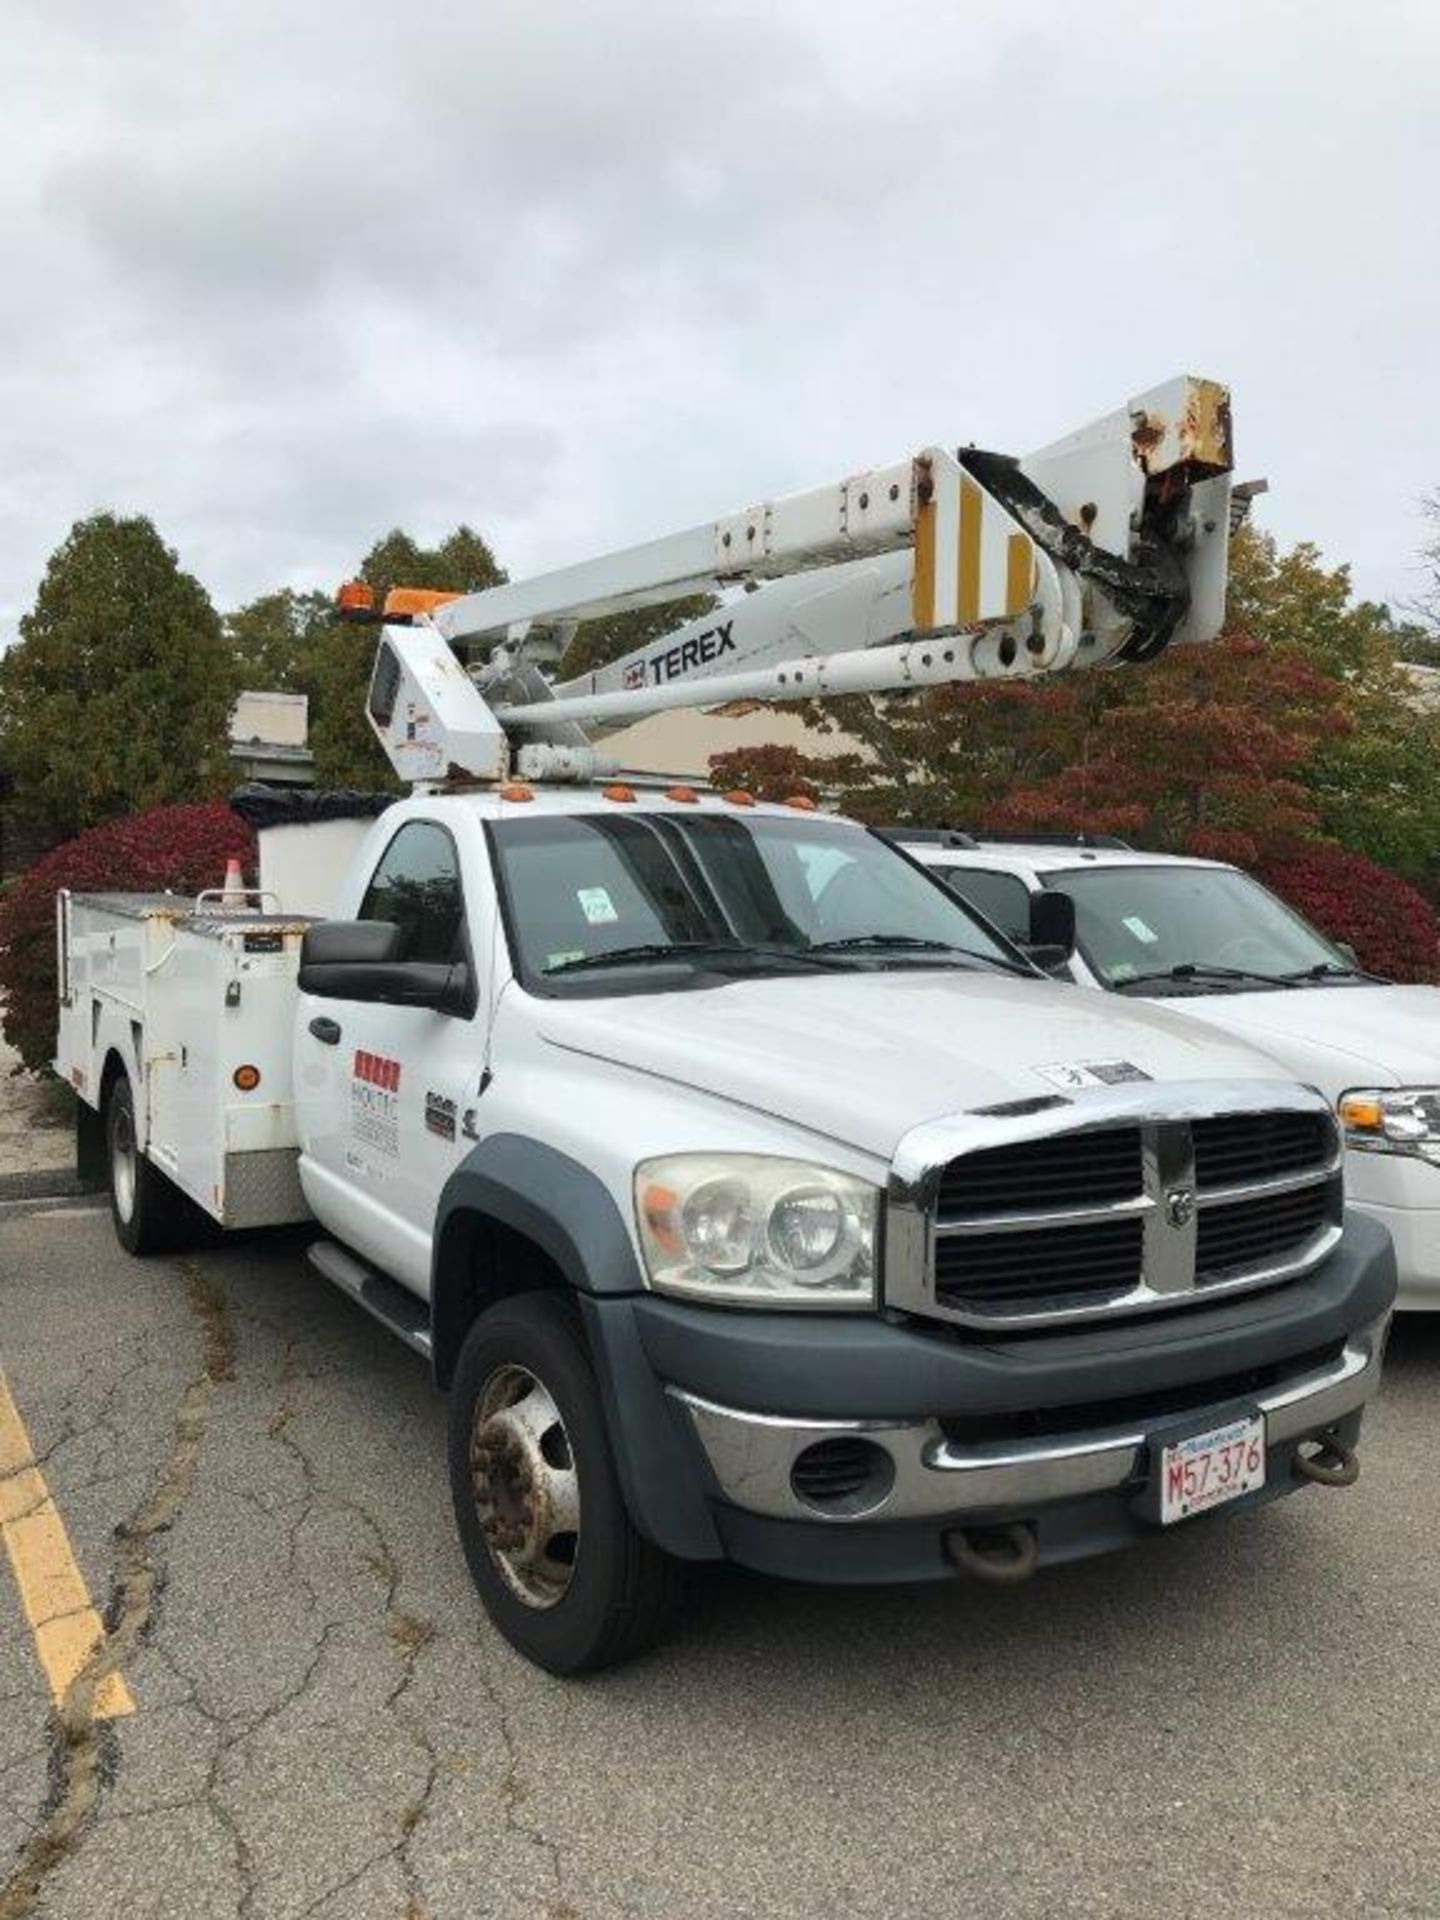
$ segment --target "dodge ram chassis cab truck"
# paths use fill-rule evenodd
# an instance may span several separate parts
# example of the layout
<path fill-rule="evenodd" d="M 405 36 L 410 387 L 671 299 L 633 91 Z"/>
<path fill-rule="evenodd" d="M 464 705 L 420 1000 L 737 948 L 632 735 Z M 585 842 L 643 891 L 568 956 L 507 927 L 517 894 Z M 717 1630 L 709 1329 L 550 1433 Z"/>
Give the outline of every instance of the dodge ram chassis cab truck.
<path fill-rule="evenodd" d="M 459 1533 L 484 1605 L 515 1646 L 555 1671 L 622 1659 L 660 1630 L 683 1564 L 725 1558 L 792 1579 L 849 1582 L 1022 1578 L 1034 1569 L 1353 1475 L 1362 1408 L 1377 1384 L 1395 1277 L 1386 1235 L 1342 1206 L 1340 1137 L 1328 1102 L 1246 1047 L 1180 1018 L 1048 981 L 905 855 L 858 824 L 695 791 L 611 788 L 417 794 L 376 818 L 263 831 L 262 881 L 280 900 L 245 912 L 163 896 L 67 898 L 60 1062 L 106 1155 L 117 1232 L 136 1253 L 171 1245 L 196 1206 L 228 1226 L 314 1218 L 313 1263 L 421 1353 L 450 1397 L 450 1474 Z M 340 841 L 362 834 L 347 876 L 331 900 Z"/>
<path fill-rule="evenodd" d="M 1208 641 L 1222 623 L 1231 501 L 1231 410 L 1224 387 L 1186 376 L 1023 458 L 934 444 L 903 460 L 525 580 L 462 596 L 399 589 L 386 599 L 367 717 L 411 796 L 362 821 L 322 802 L 296 821 L 264 801 L 256 897 L 61 896 L 59 1068 L 80 1095 L 82 1161 L 105 1164 L 120 1240 L 138 1253 L 166 1244 L 201 1212 L 228 1227 L 313 1220 L 313 1264 L 424 1355 L 450 1397 L 449 1468 L 459 1532 L 477 1587 L 498 1628 L 531 1659 L 562 1673 L 618 1661 L 660 1631 L 684 1564 L 729 1559 L 788 1578 L 850 1583 L 970 1577 L 995 1582 L 1311 1486 L 1352 1481 L 1363 1407 L 1376 1388 L 1396 1275 L 1384 1228 L 1345 1211 L 1338 1121 L 1326 1099 L 1240 1040 L 1169 1013 L 1054 983 L 900 847 L 813 807 L 620 778 L 596 748 L 635 717 L 673 707 L 859 695 L 1144 663 L 1170 645 Z M 710 611 L 574 680 L 554 679 L 578 624 L 707 592 Z M 1061 902 L 1038 931 L 1062 958 L 1074 942 Z M 372 618 L 369 589 L 351 582 L 341 604 Z"/>

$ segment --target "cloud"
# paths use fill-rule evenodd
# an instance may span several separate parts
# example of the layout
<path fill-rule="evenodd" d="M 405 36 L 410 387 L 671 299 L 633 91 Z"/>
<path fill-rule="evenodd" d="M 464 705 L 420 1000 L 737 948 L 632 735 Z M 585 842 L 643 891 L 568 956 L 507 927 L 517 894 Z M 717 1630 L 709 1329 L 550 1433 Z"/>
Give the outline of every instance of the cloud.
<path fill-rule="evenodd" d="M 1272 478 L 1266 517 L 1285 539 L 1313 537 L 1371 593 L 1404 593 L 1421 532 L 1413 501 L 1436 483 L 1431 334 L 1439 269 L 1420 240 L 1414 200 L 1435 161 L 1439 21 L 1403 0 L 1250 10 L 1224 0 L 1204 18 L 1112 0 L 1088 8 L 803 0 L 450 8 L 432 0 L 116 8 L 79 0 L 10 0 L 0 197 L 8 266 L 0 291 L 0 636 L 29 601 L 45 559 L 75 517 L 101 505 L 148 512 L 225 606 L 281 583 L 323 584 L 344 574 L 392 522 L 433 538 L 462 518 L 482 528 L 513 571 L 565 560 L 936 439 L 1034 445 L 1183 367 L 1234 383 L 1242 465 Z"/>

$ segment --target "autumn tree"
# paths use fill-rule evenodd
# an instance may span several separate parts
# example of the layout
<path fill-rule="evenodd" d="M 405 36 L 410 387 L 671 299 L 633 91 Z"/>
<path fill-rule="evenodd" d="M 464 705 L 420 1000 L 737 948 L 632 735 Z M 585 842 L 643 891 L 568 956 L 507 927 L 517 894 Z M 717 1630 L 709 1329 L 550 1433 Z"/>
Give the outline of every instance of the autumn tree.
<path fill-rule="evenodd" d="M 100 513 L 76 523 L 49 561 L 33 610 L 20 620 L 20 640 L 0 660 L 0 713 L 3 717 L 3 754 L 12 778 L 14 811 L 71 835 L 101 821 L 155 806 L 222 793 L 230 780 L 227 723 L 237 686 L 235 666 L 218 617 L 202 585 L 181 567 L 148 518 Z"/>
<path fill-rule="evenodd" d="M 1286 845 L 1317 835 L 1318 804 L 1299 773 L 1320 742 L 1349 729 L 1343 687 L 1292 653 L 1234 633 L 1204 648 L 1177 648 L 1137 673 L 1116 677 L 1115 696 L 1099 709 L 1077 756 L 1053 773 L 1018 787 L 988 812 L 986 823 L 1004 829 L 1119 832 L 1157 850 L 1186 851 L 1248 865 Z"/>
<path fill-rule="evenodd" d="M 397 779 L 373 735 L 365 714 L 365 701 L 375 650 L 375 628 L 329 619 L 317 628 L 308 650 L 307 687 L 312 700 L 310 742 L 315 758 L 317 783 L 323 786 L 382 791 L 397 788 Z M 374 590 L 379 604 L 393 584 L 468 592 L 503 583 L 507 577 L 484 538 L 463 524 L 436 547 L 423 548 L 408 534 L 396 528 L 376 542 L 360 567 L 360 575 Z"/>
<path fill-rule="evenodd" d="M 812 757 L 789 745 L 762 744 L 732 749 L 711 756 L 709 767 L 711 785 L 722 791 L 741 789 L 764 801 L 782 802 L 799 797 L 819 801 L 835 783 L 833 761 Z"/>

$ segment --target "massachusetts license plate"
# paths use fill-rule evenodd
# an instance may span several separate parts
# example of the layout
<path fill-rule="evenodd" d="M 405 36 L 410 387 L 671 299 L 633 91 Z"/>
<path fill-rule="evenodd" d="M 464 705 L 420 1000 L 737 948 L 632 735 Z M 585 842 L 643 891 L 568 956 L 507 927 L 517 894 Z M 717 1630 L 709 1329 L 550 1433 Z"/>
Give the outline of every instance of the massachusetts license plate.
<path fill-rule="evenodd" d="M 1255 1491 L 1265 1484 L 1266 1451 L 1263 1415 L 1240 1417 L 1218 1428 L 1185 1437 L 1162 1448 L 1159 1469 L 1161 1523 L 1169 1526 Z"/>

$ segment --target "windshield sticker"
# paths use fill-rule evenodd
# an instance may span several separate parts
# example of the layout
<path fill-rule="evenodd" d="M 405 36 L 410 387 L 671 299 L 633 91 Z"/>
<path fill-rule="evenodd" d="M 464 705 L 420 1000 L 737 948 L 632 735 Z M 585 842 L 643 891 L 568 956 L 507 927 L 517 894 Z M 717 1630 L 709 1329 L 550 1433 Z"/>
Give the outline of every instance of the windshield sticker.
<path fill-rule="evenodd" d="M 1033 1067 L 1036 1073 L 1052 1085 L 1066 1091 L 1096 1086 L 1108 1086 L 1147 1081 L 1152 1077 L 1133 1063 L 1122 1060 L 1079 1063 L 1061 1063 Z"/>
<path fill-rule="evenodd" d="M 595 925 L 616 922 L 619 917 L 607 890 L 602 887 L 577 889 L 577 898 L 588 923 Z"/>
<path fill-rule="evenodd" d="M 545 971 L 551 971 L 562 966 L 586 957 L 584 951 L 580 949 L 553 952 L 546 955 L 545 966 Z"/>
<path fill-rule="evenodd" d="M 1160 936 L 1137 914 L 1123 917 L 1122 923 L 1136 939 L 1145 944 L 1154 944 Z"/>

